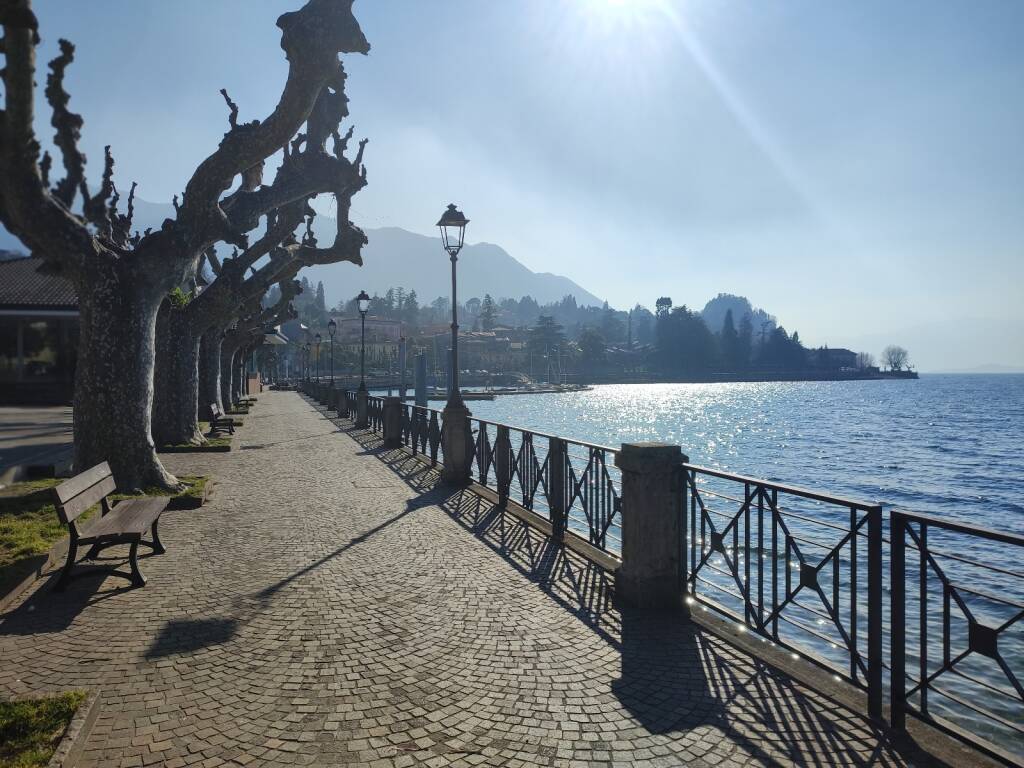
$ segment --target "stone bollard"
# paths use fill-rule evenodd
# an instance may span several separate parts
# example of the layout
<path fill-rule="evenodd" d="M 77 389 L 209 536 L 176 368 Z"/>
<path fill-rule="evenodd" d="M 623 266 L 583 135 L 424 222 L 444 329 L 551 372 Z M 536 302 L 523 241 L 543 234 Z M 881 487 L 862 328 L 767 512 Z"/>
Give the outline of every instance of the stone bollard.
<path fill-rule="evenodd" d="M 359 389 L 356 394 L 356 415 L 355 424 L 356 428 L 365 429 L 368 425 L 368 393 L 366 389 Z"/>
<path fill-rule="evenodd" d="M 687 461 L 679 446 L 661 443 L 625 443 L 616 457 L 615 464 L 622 472 L 622 564 L 616 575 L 616 598 L 628 606 L 685 611 L 682 565 L 682 549 L 684 545 L 683 510 L 683 470 L 681 465 Z"/>
<path fill-rule="evenodd" d="M 399 448 L 402 444 L 402 436 L 401 432 L 402 420 L 402 401 L 400 397 L 389 396 L 384 398 L 382 410 L 384 448 Z"/>
<path fill-rule="evenodd" d="M 471 412 L 464 406 L 454 406 L 448 405 L 443 411 L 442 439 L 443 461 L 442 482 L 453 485 L 465 485 L 469 483 L 471 475 L 472 437 L 470 421 Z"/>

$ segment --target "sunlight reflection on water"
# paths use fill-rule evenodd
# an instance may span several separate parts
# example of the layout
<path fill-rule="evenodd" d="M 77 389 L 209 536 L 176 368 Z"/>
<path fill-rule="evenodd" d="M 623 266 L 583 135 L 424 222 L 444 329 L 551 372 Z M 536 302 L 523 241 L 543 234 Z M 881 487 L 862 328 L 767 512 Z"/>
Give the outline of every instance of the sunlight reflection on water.
<path fill-rule="evenodd" d="M 477 417 L 616 447 L 622 442 L 661 441 L 679 444 L 695 463 L 916 511 L 936 513 L 1024 533 L 1024 460 L 1019 447 L 1024 444 L 1024 376 L 934 376 L 914 381 L 605 385 L 583 393 L 513 396 L 471 403 Z"/>

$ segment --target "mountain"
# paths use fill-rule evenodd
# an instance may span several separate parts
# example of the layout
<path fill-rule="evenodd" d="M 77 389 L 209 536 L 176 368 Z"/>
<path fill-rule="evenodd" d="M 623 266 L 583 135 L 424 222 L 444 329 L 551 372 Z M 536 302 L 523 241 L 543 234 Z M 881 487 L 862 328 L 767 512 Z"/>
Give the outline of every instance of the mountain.
<path fill-rule="evenodd" d="M 450 297 L 451 285 L 450 262 L 441 245 L 440 238 L 420 235 L 395 227 L 365 230 L 369 241 L 362 251 L 364 264 L 361 268 L 349 263 L 319 266 L 306 269 L 301 273 L 313 283 L 323 280 L 328 307 L 353 297 L 361 290 L 383 294 L 388 288 L 401 286 L 416 291 L 421 302 L 428 302 L 440 296 Z M 532 297 L 540 304 L 558 301 L 567 295 L 573 295 L 580 306 L 601 306 L 603 301 L 566 277 L 546 272 L 539 273 L 531 271 L 499 246 L 487 243 L 466 244 L 458 258 L 458 290 L 460 302 L 489 293 L 494 299 Z M 174 213 L 171 205 L 136 200 L 134 225 L 135 229 L 159 228 L 163 220 Z M 314 231 L 321 244 L 329 244 L 333 239 L 336 223 L 331 217 L 318 215 L 314 222 Z M 0 249 L 26 251 L 20 242 L 0 228 Z"/>
<path fill-rule="evenodd" d="M 755 333 L 759 333 L 763 327 L 767 330 L 773 330 L 777 324 L 775 318 L 761 309 L 755 309 L 745 297 L 722 293 L 709 301 L 700 314 L 709 329 L 717 333 L 722 330 L 727 312 L 731 310 L 733 315 L 734 327 L 738 327 L 741 320 L 745 315 L 750 315 L 753 328 Z"/>
<path fill-rule="evenodd" d="M 369 241 L 362 251 L 364 265 L 360 267 L 345 263 L 312 267 L 302 272 L 312 283 L 323 280 L 328 305 L 332 306 L 342 299 L 348 300 L 362 290 L 382 294 L 390 287 L 402 286 L 416 291 L 422 304 L 440 296 L 449 297 L 451 288 L 450 260 L 441 245 L 440 238 L 429 237 L 393 227 L 365 230 Z M 532 272 L 499 246 L 487 243 L 466 244 L 458 256 L 458 294 L 461 302 L 472 297 L 482 298 L 487 292 L 496 300 L 531 296 L 540 304 L 561 300 L 565 295 L 573 295 L 579 305 L 601 306 L 603 302 L 568 278 L 556 274 Z M 321 243 L 330 242 L 335 224 L 326 218 L 314 227 Z"/>

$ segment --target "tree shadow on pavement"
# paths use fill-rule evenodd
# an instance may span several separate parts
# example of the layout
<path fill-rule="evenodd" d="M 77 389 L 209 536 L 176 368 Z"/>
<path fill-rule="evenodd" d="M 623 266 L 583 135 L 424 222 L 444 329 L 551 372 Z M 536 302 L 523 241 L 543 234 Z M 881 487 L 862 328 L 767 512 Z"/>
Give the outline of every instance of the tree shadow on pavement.
<path fill-rule="evenodd" d="M 611 684 L 611 693 L 645 731 L 682 743 L 693 764 L 704 764 L 700 755 L 721 756 L 723 741 L 735 744 L 737 763 L 753 761 L 763 765 L 945 765 L 942 761 L 903 742 L 894 742 L 884 729 L 835 700 L 806 688 L 789 676 L 677 614 L 634 610 L 614 605 L 614 575 L 558 543 L 470 489 L 441 486 L 439 468 L 424 457 L 414 457 L 405 449 L 384 449 L 380 436 L 339 419 L 335 423 L 361 446 L 363 455 L 372 455 L 396 472 L 420 498 L 429 499 L 586 625 L 621 653 L 621 676 Z"/>

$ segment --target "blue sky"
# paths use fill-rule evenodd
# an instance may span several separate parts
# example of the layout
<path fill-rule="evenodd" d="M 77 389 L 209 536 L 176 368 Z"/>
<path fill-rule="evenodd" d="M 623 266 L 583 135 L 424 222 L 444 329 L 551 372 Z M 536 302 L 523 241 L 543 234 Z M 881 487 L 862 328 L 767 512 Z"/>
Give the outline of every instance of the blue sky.
<path fill-rule="evenodd" d="M 346 62 L 352 115 L 359 136 L 368 136 L 369 186 L 355 199 L 353 219 L 366 227 L 393 225 L 428 234 L 447 201 L 458 202 L 471 220 L 468 240 L 498 243 L 533 270 L 564 273 L 620 308 L 666 295 L 697 308 L 719 291 L 746 295 L 811 344 L 847 345 L 877 353 L 888 342 L 903 343 L 922 370 L 950 370 L 997 363 L 1024 368 L 1024 91 L 1023 3 L 1014 1 L 821 3 L 817 0 L 746 2 L 719 0 L 435 0 L 356 0 L 355 11 L 374 49 Z M 274 20 L 300 0 L 118 1 L 36 0 L 47 60 L 61 35 L 78 44 L 78 58 L 68 78 L 73 108 L 85 115 L 84 143 L 97 179 L 103 143 L 113 144 L 121 186 L 137 179 L 143 199 L 167 202 L 225 131 L 227 113 L 217 90 L 226 86 L 246 119 L 265 116 L 276 101 L 286 70 Z M 40 132 L 49 135 L 48 112 L 41 112 Z"/>

